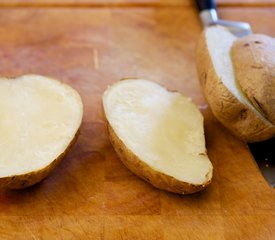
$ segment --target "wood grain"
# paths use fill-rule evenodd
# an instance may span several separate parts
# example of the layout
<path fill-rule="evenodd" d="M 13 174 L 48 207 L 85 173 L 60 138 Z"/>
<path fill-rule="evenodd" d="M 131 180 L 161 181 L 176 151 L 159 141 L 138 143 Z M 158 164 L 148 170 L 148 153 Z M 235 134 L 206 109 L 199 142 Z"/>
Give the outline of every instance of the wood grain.
<path fill-rule="evenodd" d="M 0 190 L 0 239 L 170 239 L 254 239 L 273 240 L 275 235 L 275 192 L 267 184 L 261 175 L 245 144 L 236 139 L 215 120 L 204 100 L 198 83 L 194 61 L 196 40 L 202 29 L 194 7 L 182 8 L 149 8 L 116 8 L 62 9 L 24 8 L 0 9 L 0 74 L 10 76 L 31 73 L 47 75 L 57 78 L 75 87 L 82 96 L 84 104 L 84 119 L 78 141 L 61 165 L 43 182 L 26 190 L 18 191 Z M 172 90 L 178 90 L 191 97 L 204 113 L 208 154 L 214 166 L 214 180 L 207 190 L 190 196 L 180 196 L 155 189 L 129 172 L 119 160 L 111 146 L 107 137 L 105 120 L 102 113 L 101 96 L 106 87 L 123 77 L 144 77 L 160 83 Z M 225 8 L 220 11 L 221 17 L 251 22 L 255 31 L 275 35 L 273 24 L 275 8 Z"/>
<path fill-rule="evenodd" d="M 216 0 L 218 6 L 223 7 L 230 7 L 234 6 L 241 7 L 247 7 L 251 6 L 256 7 L 262 7 L 275 6 L 275 1 L 273 0 L 262 0 L 264 1 L 258 0 Z"/>
<path fill-rule="evenodd" d="M 69 7 L 79 7 L 83 8 L 96 7 L 158 7 L 187 7 L 194 6 L 194 0 L 56 0 L 9 0 L 0 0 L 0 7 L 12 8 L 15 7 Z M 216 0 L 218 7 L 233 7 L 231 6 L 244 7 L 250 6 L 257 7 L 262 7 L 275 6 L 275 0 L 221 0 Z"/>
<path fill-rule="evenodd" d="M 59 1 L 51 0 L 23 0 L 25 1 L 19 0 L 0 0 L 0 6 L 5 7 L 36 7 L 40 6 L 47 7 L 62 7 L 66 6 L 73 7 L 107 7 L 105 6 L 114 7 L 135 7 L 139 6 L 146 7 L 155 6 L 153 7 L 178 6 L 188 6 L 193 5 L 192 0 L 135 0 L 57 0 Z"/>

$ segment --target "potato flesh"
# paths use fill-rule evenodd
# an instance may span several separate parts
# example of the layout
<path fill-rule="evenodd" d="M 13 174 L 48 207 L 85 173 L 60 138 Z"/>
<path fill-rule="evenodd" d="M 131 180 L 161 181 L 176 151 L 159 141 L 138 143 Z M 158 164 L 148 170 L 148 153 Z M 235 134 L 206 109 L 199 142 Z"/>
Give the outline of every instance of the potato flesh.
<path fill-rule="evenodd" d="M 82 117 L 82 104 L 79 95 L 71 88 L 54 80 L 50 80 L 46 78 L 37 76 L 24 76 L 17 79 L 0 79 L 0 155 L 0 177 L 22 174 L 41 169 L 49 164 L 61 154 L 67 147 L 78 130 Z"/>
<path fill-rule="evenodd" d="M 108 120 L 116 134 L 129 149 L 152 168 L 182 181 L 194 184 L 202 184 L 211 179 L 212 175 L 212 165 L 206 154 L 203 126 L 203 117 L 197 108 L 189 99 L 178 93 L 173 93 L 169 92 L 164 88 L 154 83 L 144 80 L 125 80 L 116 84 L 107 90 L 104 95 L 104 109 Z"/>
<path fill-rule="evenodd" d="M 249 107 L 252 111 L 256 113 L 258 117 L 268 124 L 271 125 L 261 114 L 250 102 L 242 91 L 240 85 L 236 80 L 233 68 L 231 57 L 231 49 L 234 42 L 237 38 L 227 30 L 225 28 L 218 26 L 214 26 L 216 27 L 211 27 L 206 29 L 206 38 L 207 44 L 212 61 L 215 67 L 216 72 L 220 79 L 226 87 L 240 102 Z"/>
<path fill-rule="evenodd" d="M 207 45 L 218 76 L 219 76 L 221 80 L 228 89 L 232 92 L 234 96 L 236 96 L 238 100 L 242 102 L 245 101 L 235 81 L 233 67 L 231 59 L 230 52 L 233 43 L 237 38 L 232 34 L 228 31 L 221 27 L 217 26 L 218 27 L 212 27 L 207 29 L 206 32 Z"/>

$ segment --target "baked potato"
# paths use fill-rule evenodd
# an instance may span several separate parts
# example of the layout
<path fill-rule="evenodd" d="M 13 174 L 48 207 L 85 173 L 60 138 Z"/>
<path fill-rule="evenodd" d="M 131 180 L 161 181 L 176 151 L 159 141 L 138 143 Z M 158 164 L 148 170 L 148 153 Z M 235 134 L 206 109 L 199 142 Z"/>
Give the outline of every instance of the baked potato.
<path fill-rule="evenodd" d="M 32 185 L 44 179 L 59 163 L 72 146 L 78 135 L 79 128 L 82 120 L 83 110 L 82 102 L 78 93 L 71 87 L 56 80 L 36 75 L 27 75 L 11 79 L 7 78 L 0 79 L 0 149 L 0 187 L 16 189 L 24 188 Z"/>
<path fill-rule="evenodd" d="M 140 79 L 130 79 L 120 81 L 114 84 L 105 91 L 103 97 L 103 106 L 105 115 L 107 120 L 110 140 L 122 162 L 134 173 L 157 188 L 181 194 L 187 194 L 196 192 L 201 190 L 211 183 L 212 175 L 212 165 L 207 155 L 205 145 L 203 121 L 203 117 L 196 105 L 192 103 L 190 99 L 177 92 L 170 92 L 163 87 L 151 81 Z"/>
<path fill-rule="evenodd" d="M 225 28 L 218 26 L 214 26 L 205 29 L 201 35 L 197 44 L 196 59 L 196 64 L 199 78 L 204 95 L 213 113 L 218 120 L 235 135 L 244 141 L 249 142 L 255 142 L 265 140 L 275 136 L 275 126 L 267 119 L 262 114 L 250 101 L 242 90 L 239 83 L 236 80 L 234 67 L 232 63 L 231 50 L 234 43 L 241 40 L 239 40 Z M 254 88 L 258 88 L 256 84 Z M 235 64 L 238 66 L 239 62 Z"/>

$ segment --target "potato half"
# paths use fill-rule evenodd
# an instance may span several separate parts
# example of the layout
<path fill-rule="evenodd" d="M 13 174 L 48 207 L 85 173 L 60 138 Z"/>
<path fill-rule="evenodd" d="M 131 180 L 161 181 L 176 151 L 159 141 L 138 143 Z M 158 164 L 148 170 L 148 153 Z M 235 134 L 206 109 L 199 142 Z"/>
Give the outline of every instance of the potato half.
<path fill-rule="evenodd" d="M 253 34 L 235 41 L 231 49 L 232 61 L 234 66 L 235 76 L 242 90 L 253 105 L 261 114 L 273 124 L 275 124 L 275 39 L 266 35 L 258 34 Z"/>
<path fill-rule="evenodd" d="M 203 123 L 203 116 L 190 99 L 177 92 L 169 92 L 163 87 L 155 83 L 146 80 L 138 79 L 128 79 L 116 83 L 110 87 L 104 92 L 103 99 L 104 111 L 108 122 L 109 136 L 112 143 L 118 155 L 127 168 L 140 177 L 158 188 L 181 194 L 186 194 L 196 192 L 202 190 L 210 183 L 212 176 L 212 165 L 206 153 Z"/>
<path fill-rule="evenodd" d="M 253 142 L 265 140 L 274 136 L 275 134 L 275 129 L 274 125 L 264 118 L 261 114 L 250 102 L 246 97 L 235 78 L 230 52 L 233 44 L 236 40 L 236 37 L 223 27 L 215 26 L 206 29 L 201 35 L 198 42 L 196 56 L 197 68 L 200 81 L 205 97 L 213 113 L 218 120 L 234 134 L 241 139 L 247 142 Z"/>
<path fill-rule="evenodd" d="M 12 79 L 4 78 L 0 79 L 0 157 L 0 187 L 4 187 L 18 189 L 30 186 L 38 182 L 47 176 L 58 164 L 71 147 L 76 139 L 79 128 L 82 120 L 83 110 L 82 102 L 78 93 L 69 86 L 53 79 L 35 75 L 27 75 Z"/>

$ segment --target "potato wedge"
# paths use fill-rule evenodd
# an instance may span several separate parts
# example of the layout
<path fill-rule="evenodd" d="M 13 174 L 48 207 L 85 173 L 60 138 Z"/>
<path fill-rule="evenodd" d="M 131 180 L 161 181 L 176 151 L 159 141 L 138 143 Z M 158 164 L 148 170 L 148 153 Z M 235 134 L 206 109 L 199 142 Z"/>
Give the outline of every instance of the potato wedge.
<path fill-rule="evenodd" d="M 184 194 L 192 193 L 202 190 L 211 182 L 212 176 L 212 165 L 206 153 L 203 123 L 203 116 L 190 99 L 177 92 L 170 92 L 163 87 L 155 83 L 146 80 L 138 79 L 128 79 L 116 83 L 110 87 L 104 92 L 103 99 L 104 112 L 108 122 L 109 136 L 112 144 L 118 155 L 127 168 L 140 177 L 154 186 L 158 188 L 177 193 Z"/>
<path fill-rule="evenodd" d="M 236 79 L 244 93 L 256 109 L 267 119 L 273 124 L 275 124 L 275 49 L 275 39 L 266 35 L 258 34 L 253 34 L 237 40 L 234 43 L 231 50 L 232 60 L 234 67 L 235 75 Z"/>
<path fill-rule="evenodd" d="M 0 187 L 16 189 L 24 188 L 32 185 L 42 180 L 55 168 L 72 146 L 77 137 L 79 128 L 82 120 L 83 110 L 82 102 L 78 93 L 73 89 L 67 85 L 52 79 L 36 75 L 26 75 L 14 79 L 2 78 L 0 80 L 0 149 L 1 153 L 0 158 Z"/>
<path fill-rule="evenodd" d="M 236 41 L 236 37 L 223 27 L 215 26 L 206 29 L 201 35 L 198 42 L 196 56 L 196 61 L 199 79 L 206 99 L 213 113 L 218 120 L 235 135 L 246 142 L 253 142 L 262 141 L 275 136 L 275 129 L 274 125 L 264 118 L 261 114 L 249 101 L 241 90 L 235 78 L 230 53 L 232 45 Z"/>

